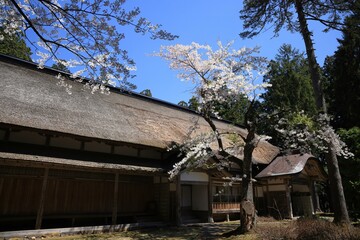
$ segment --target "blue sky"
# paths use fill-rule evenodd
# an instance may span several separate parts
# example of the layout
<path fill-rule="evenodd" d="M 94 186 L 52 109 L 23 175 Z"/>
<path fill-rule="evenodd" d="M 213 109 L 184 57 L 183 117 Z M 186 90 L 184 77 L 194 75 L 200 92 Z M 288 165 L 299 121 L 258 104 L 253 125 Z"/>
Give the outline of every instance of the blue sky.
<path fill-rule="evenodd" d="M 242 7 L 242 0 L 128 0 L 124 5 L 126 9 L 131 9 L 136 6 L 140 7 L 141 11 L 141 16 L 145 17 L 153 23 L 162 24 L 164 29 L 181 37 L 173 41 L 151 40 L 148 36 L 144 36 L 137 34 L 131 29 L 127 28 L 123 29 L 119 28 L 119 31 L 124 31 L 126 37 L 119 45 L 128 51 L 130 57 L 134 59 L 137 67 L 136 76 L 132 81 L 137 87 L 137 92 L 147 89 L 151 90 L 153 97 L 176 104 L 182 100 L 187 101 L 192 95 L 193 86 L 189 83 L 181 81 L 176 77 L 177 72 L 169 69 L 169 63 L 158 57 L 151 56 L 152 53 L 159 51 L 161 45 L 184 44 L 189 44 L 195 42 L 202 44 L 208 44 L 216 48 L 216 42 L 219 40 L 224 43 L 235 41 L 233 48 L 261 46 L 260 55 L 272 60 L 277 53 L 280 46 L 285 43 L 289 43 L 294 47 L 305 52 L 304 44 L 300 35 L 297 33 L 292 34 L 283 30 L 277 38 L 273 38 L 273 34 L 272 29 L 262 33 L 258 36 L 251 39 L 244 40 L 239 37 L 239 34 L 242 30 L 242 22 L 239 17 L 239 12 Z M 338 45 L 337 38 L 341 38 L 341 33 L 336 31 L 331 31 L 327 33 L 322 32 L 323 27 L 318 24 L 309 24 L 314 33 L 314 38 L 316 53 L 320 65 L 322 65 L 326 56 L 333 54 Z"/>
<path fill-rule="evenodd" d="M 186 101 L 191 97 L 192 85 L 184 82 L 176 78 L 177 73 L 169 68 L 168 62 L 157 57 L 151 56 L 151 53 L 159 51 L 161 45 L 184 44 L 189 44 L 193 42 L 215 46 L 217 41 L 228 42 L 234 40 L 234 47 L 239 48 L 244 46 L 249 47 L 261 46 L 260 56 L 265 56 L 270 59 L 274 58 L 280 46 L 285 43 L 289 43 L 301 51 L 305 51 L 304 44 L 299 34 L 293 34 L 283 31 L 278 38 L 273 38 L 273 33 L 271 29 L 252 39 L 244 40 L 239 37 L 239 34 L 242 30 L 242 22 L 239 18 L 239 11 L 242 7 L 242 1 L 236 0 L 159 0 L 128 0 L 126 6 L 139 6 L 142 12 L 141 14 L 152 22 L 162 24 L 164 29 L 180 36 L 178 40 L 172 41 L 151 40 L 147 37 L 131 33 L 127 34 L 122 46 L 129 51 L 129 55 L 136 61 L 137 65 L 136 77 L 133 81 L 138 87 L 136 91 L 140 91 L 146 89 L 150 89 L 154 97 L 177 104 L 181 99 Z M 311 24 L 310 26 L 314 33 L 315 48 L 319 63 L 322 65 L 326 56 L 333 54 L 339 44 L 336 39 L 341 37 L 341 33 L 336 31 L 331 31 L 327 33 L 322 32 L 322 26 Z"/>

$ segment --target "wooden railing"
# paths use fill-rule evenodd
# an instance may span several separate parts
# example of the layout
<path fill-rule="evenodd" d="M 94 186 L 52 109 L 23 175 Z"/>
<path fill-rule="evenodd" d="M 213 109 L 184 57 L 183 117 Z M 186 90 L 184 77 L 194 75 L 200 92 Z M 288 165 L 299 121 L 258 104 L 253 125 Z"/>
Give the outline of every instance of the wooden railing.
<path fill-rule="evenodd" d="M 240 203 L 212 203 L 212 207 L 213 213 L 218 213 L 235 212 L 240 212 Z"/>

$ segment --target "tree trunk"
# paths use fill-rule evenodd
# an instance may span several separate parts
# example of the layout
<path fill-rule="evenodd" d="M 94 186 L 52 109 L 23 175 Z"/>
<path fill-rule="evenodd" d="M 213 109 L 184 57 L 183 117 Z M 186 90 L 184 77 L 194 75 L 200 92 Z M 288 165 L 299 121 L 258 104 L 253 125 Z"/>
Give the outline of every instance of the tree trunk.
<path fill-rule="evenodd" d="M 335 223 L 350 223 L 343 189 L 342 181 L 339 169 L 336 153 L 334 151 L 330 151 L 326 154 L 326 158 L 328 166 L 329 177 L 331 196 L 333 198 L 334 220 Z M 328 145 L 328 149 L 334 149 L 333 143 L 331 141 Z"/>
<path fill-rule="evenodd" d="M 309 68 L 311 76 L 318 111 L 321 112 L 327 113 L 326 105 L 324 96 L 321 84 L 321 74 L 319 65 L 317 62 L 311 37 L 312 33 L 309 31 L 306 18 L 303 9 L 302 0 L 296 0 L 295 3 L 296 10 L 300 27 L 300 31 L 305 43 L 306 51 L 308 59 Z M 334 205 L 334 211 L 335 215 L 334 222 L 337 223 L 348 223 L 350 222 L 347 209 L 346 207 L 346 203 L 342 185 L 340 171 L 339 172 L 338 162 L 336 154 L 335 149 L 332 142 L 328 144 L 328 152 L 326 158 L 329 170 L 329 177 L 331 193 L 333 199 Z"/>
<path fill-rule="evenodd" d="M 306 50 L 308 61 L 309 69 L 311 77 L 312 82 L 312 86 L 314 90 L 314 94 L 316 99 L 316 105 L 318 110 L 326 113 L 327 111 L 321 83 L 321 74 L 319 65 L 316 58 L 313 43 L 311 38 L 312 34 L 308 28 L 307 21 L 305 17 L 302 4 L 302 0 L 296 0 L 295 2 L 296 10 L 298 15 L 298 19 L 300 27 L 300 31 L 305 43 Z"/>
<path fill-rule="evenodd" d="M 248 132 L 247 136 L 245 140 L 244 153 L 243 168 L 242 185 L 242 189 L 240 209 L 240 232 L 243 233 L 247 232 L 254 226 L 255 208 L 253 202 L 252 174 L 252 155 L 253 151 L 256 146 L 255 131 L 255 127 L 248 127 Z"/>

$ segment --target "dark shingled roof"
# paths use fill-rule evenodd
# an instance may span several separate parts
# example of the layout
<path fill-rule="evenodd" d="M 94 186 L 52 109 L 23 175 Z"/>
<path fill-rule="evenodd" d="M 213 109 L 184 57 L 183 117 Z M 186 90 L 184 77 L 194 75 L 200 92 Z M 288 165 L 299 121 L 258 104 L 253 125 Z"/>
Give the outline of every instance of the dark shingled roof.
<path fill-rule="evenodd" d="M 327 175 L 324 171 L 318 160 L 313 156 L 309 154 L 295 154 L 289 155 L 280 156 L 276 158 L 264 169 L 254 178 L 261 178 L 281 176 L 288 175 L 292 175 L 302 173 L 313 178 L 317 180 L 323 181 L 327 179 Z"/>
<path fill-rule="evenodd" d="M 166 149 L 172 142 L 181 143 L 186 139 L 189 128 L 194 125 L 194 119 L 199 119 L 199 127 L 192 136 L 209 131 L 210 129 L 206 122 L 196 113 L 163 101 L 138 95 L 134 93 L 122 92 L 117 89 L 112 89 L 111 94 L 107 95 L 98 93 L 92 94 L 88 91 L 84 91 L 82 83 L 72 82 L 71 96 L 62 88 L 57 85 L 58 81 L 55 77 L 58 72 L 50 69 L 37 69 L 35 64 L 26 62 L 0 55 L 0 124 L 7 124 L 86 137 L 98 139 L 139 145 L 161 149 Z M 267 164 L 278 154 L 279 149 L 265 141 L 261 141 L 254 151 L 254 162 Z M 215 120 L 217 127 L 224 131 L 237 132 L 246 137 L 246 130 L 223 121 Z M 229 145 L 230 141 L 224 143 Z"/>

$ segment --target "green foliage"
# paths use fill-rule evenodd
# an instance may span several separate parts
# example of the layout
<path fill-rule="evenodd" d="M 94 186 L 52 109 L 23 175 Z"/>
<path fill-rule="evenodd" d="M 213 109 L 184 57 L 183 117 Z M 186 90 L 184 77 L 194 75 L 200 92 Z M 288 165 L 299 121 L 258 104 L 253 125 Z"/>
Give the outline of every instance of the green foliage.
<path fill-rule="evenodd" d="M 290 126 L 290 128 L 298 126 L 300 126 L 306 127 L 310 130 L 315 130 L 316 126 L 316 125 L 312 118 L 302 112 L 296 112 L 296 113 L 289 115 L 288 122 Z"/>
<path fill-rule="evenodd" d="M 264 82 L 270 83 L 272 86 L 261 96 L 264 100 L 264 105 L 267 112 L 270 113 L 277 109 L 296 111 L 303 111 L 307 114 L 312 115 L 316 113 L 315 99 L 313 93 L 310 76 L 307 63 L 303 53 L 299 53 L 299 51 L 288 44 L 285 44 L 280 47 L 278 54 L 275 56 L 275 60 L 272 60 L 269 65 L 270 70 L 266 76 L 264 76 Z"/>
<path fill-rule="evenodd" d="M 240 94 L 235 97 L 230 97 L 225 101 L 221 103 L 220 102 L 214 103 L 215 107 L 214 108 L 217 113 L 217 116 L 221 118 L 222 119 L 229 121 L 235 124 L 239 124 L 240 125 L 244 123 L 245 114 L 251 102 L 243 95 Z M 197 98 L 194 96 L 190 98 L 188 102 L 182 101 L 179 102 L 178 105 L 184 107 L 188 108 L 194 111 L 198 111 L 199 106 L 199 102 Z"/>
<path fill-rule="evenodd" d="M 338 133 L 343 141 L 346 143 L 349 149 L 354 155 L 354 157 L 349 159 L 339 159 L 339 163 L 342 177 L 343 181 L 344 190 L 346 197 L 346 202 L 347 200 L 349 210 L 359 211 L 360 207 L 360 127 L 354 127 L 348 130 L 344 129 L 339 129 Z"/>
<path fill-rule="evenodd" d="M 178 104 L 176 105 L 186 108 L 188 108 L 188 103 L 182 100 L 183 101 L 178 102 Z"/>
<path fill-rule="evenodd" d="M 26 46 L 26 44 L 24 40 L 23 34 L 18 33 L 14 35 L 11 36 L 7 34 L 1 29 L 0 30 L 0 36 L 3 36 L 3 40 L 0 40 L 0 53 L 3 54 L 12 56 L 28 61 L 32 61 L 31 58 L 31 53 L 32 55 L 30 48 Z"/>
<path fill-rule="evenodd" d="M 188 104 L 189 109 L 196 111 L 198 111 L 200 103 L 199 105 L 199 103 L 198 99 L 194 96 L 193 96 L 189 99 Z"/>
<path fill-rule="evenodd" d="M 250 101 L 243 95 L 240 94 L 235 97 L 229 98 L 226 102 L 220 103 L 216 105 L 215 109 L 218 113 L 218 116 L 235 124 L 240 124 L 238 125 L 244 124 L 245 119 L 245 115 L 248 109 L 249 109 Z"/>
<path fill-rule="evenodd" d="M 194 96 L 193 96 L 187 101 L 189 102 L 183 101 L 183 100 L 178 103 L 178 105 L 189 109 L 197 112 L 199 107 L 199 103 L 198 99 Z"/>
<path fill-rule="evenodd" d="M 60 62 L 56 62 L 58 63 L 54 63 L 51 68 L 62 71 L 68 73 L 70 73 L 70 71 L 65 65 Z"/>
<path fill-rule="evenodd" d="M 152 97 L 152 94 L 150 89 L 146 89 L 142 91 L 141 90 L 140 94 L 150 97 Z"/>
<path fill-rule="evenodd" d="M 268 114 L 268 118 L 259 123 L 259 132 L 272 136 L 271 142 L 276 145 L 281 146 L 282 144 L 281 136 L 274 128 L 281 118 L 288 118 L 291 124 L 296 125 L 304 124 L 313 129 L 311 117 L 315 115 L 316 109 L 315 99 L 312 88 L 310 75 L 307 63 L 303 53 L 301 53 L 288 44 L 284 44 L 280 48 L 278 53 L 269 65 L 269 72 L 264 77 L 264 82 L 270 83 L 272 86 L 261 96 L 264 100 L 262 103 L 263 111 Z"/>
<path fill-rule="evenodd" d="M 360 126 L 360 99 L 359 95 L 360 89 L 360 11 L 358 8 L 352 16 L 346 19 L 346 26 L 343 30 L 343 39 L 339 40 L 340 45 L 335 53 L 333 57 L 328 57 L 324 65 L 325 85 L 324 89 L 329 103 L 329 112 L 335 116 L 335 127 L 350 128 L 354 126 Z"/>

